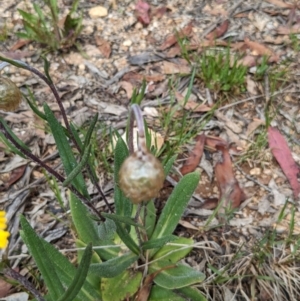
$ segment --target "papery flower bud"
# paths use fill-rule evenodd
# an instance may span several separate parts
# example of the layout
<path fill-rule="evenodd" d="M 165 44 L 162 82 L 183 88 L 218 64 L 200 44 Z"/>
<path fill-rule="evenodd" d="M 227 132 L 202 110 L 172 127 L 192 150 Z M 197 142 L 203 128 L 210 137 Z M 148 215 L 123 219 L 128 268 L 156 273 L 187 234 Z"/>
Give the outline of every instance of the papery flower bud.
<path fill-rule="evenodd" d="M 135 204 L 139 203 L 143 201 L 148 201 L 153 198 L 157 196 L 160 190 L 163 186 L 163 184 L 165 177 L 163 167 L 159 160 L 154 156 L 152 154 L 148 153 L 141 155 L 137 155 L 140 153 L 135 152 L 125 160 L 120 169 L 119 174 L 119 184 L 121 189 L 128 198 Z"/>
<path fill-rule="evenodd" d="M 20 91 L 16 84 L 9 79 L 7 78 L 0 77 L 0 110 L 8 111 L 12 111 L 16 110 L 19 106 L 22 100 L 22 96 Z"/>

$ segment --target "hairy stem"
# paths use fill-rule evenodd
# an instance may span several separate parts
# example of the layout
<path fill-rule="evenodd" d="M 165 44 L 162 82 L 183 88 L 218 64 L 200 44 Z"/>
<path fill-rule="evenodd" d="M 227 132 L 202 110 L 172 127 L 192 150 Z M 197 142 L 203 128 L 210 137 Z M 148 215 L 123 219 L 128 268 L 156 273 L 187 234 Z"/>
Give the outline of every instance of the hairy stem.
<path fill-rule="evenodd" d="M 62 117 L 67 130 L 73 143 L 79 152 L 81 153 L 82 151 L 75 138 L 72 131 L 63 105 L 60 97 L 57 90 L 50 77 L 45 76 L 45 75 L 38 70 L 31 66 L 23 62 L 18 60 L 6 59 L 7 58 L 1 56 L 0 58 L 6 62 L 7 62 L 16 66 L 27 70 L 33 73 L 43 80 L 49 87 L 51 90 L 59 106 Z M 106 204 L 106 205 L 112 213 L 113 211 L 111 207 L 107 200 L 105 195 L 102 190 L 97 180 L 94 176 L 91 170 L 92 168 L 88 162 L 87 166 L 87 170 L 91 179 L 92 183 L 93 183 Z M 5 67 L 4 63 L 1 67 Z"/>
<path fill-rule="evenodd" d="M 23 276 L 21 274 L 10 268 L 5 268 L 3 271 L 4 275 L 15 280 L 24 286 L 38 301 L 45 301 L 45 300 L 32 284 Z"/>
<path fill-rule="evenodd" d="M 42 167 L 50 174 L 54 176 L 59 182 L 63 183 L 66 179 L 40 159 L 31 153 L 31 152 L 24 148 L 20 145 L 18 143 L 6 130 L 1 121 L 0 122 L 0 130 L 7 139 L 21 152 L 28 158 L 35 162 Z M 103 218 L 96 208 L 91 204 L 89 200 L 84 197 L 75 187 L 71 185 L 72 186 L 68 186 L 71 192 L 75 195 L 87 206 L 101 219 L 103 220 Z"/>
<path fill-rule="evenodd" d="M 137 104 L 133 104 L 131 107 L 128 138 L 128 146 L 130 154 L 133 154 L 134 150 L 133 141 L 134 117 L 135 118 L 137 127 L 138 129 L 138 150 L 144 154 L 148 152 L 146 145 L 145 132 L 144 122 L 141 110 L 139 106 Z"/>

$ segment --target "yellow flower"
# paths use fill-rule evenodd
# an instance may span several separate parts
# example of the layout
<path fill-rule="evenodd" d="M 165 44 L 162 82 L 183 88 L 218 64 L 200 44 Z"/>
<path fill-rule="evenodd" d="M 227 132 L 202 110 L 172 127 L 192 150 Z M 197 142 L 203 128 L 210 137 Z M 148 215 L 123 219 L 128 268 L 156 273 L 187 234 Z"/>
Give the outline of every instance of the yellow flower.
<path fill-rule="evenodd" d="M 7 219 L 6 221 L 5 213 L 4 211 L 0 211 L 0 249 L 5 248 L 7 246 L 8 240 L 9 235 L 10 235 L 8 231 L 5 231 L 6 227 Z"/>

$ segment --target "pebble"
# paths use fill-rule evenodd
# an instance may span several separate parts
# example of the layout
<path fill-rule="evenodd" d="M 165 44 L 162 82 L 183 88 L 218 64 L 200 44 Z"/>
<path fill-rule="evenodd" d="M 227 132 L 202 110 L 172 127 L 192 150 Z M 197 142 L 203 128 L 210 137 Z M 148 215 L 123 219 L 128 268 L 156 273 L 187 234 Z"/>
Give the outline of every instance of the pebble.
<path fill-rule="evenodd" d="M 102 6 L 96 6 L 92 8 L 89 11 L 89 16 L 93 19 L 94 19 L 107 16 L 108 12 L 106 8 Z"/>
<path fill-rule="evenodd" d="M 244 185 L 245 188 L 249 187 L 253 187 L 255 185 L 254 182 L 250 181 L 247 181 Z"/>
<path fill-rule="evenodd" d="M 250 170 L 250 175 L 260 175 L 261 173 L 261 169 L 257 167 Z"/>
<path fill-rule="evenodd" d="M 123 42 L 123 46 L 131 46 L 132 45 L 132 41 L 130 40 L 126 40 Z"/>

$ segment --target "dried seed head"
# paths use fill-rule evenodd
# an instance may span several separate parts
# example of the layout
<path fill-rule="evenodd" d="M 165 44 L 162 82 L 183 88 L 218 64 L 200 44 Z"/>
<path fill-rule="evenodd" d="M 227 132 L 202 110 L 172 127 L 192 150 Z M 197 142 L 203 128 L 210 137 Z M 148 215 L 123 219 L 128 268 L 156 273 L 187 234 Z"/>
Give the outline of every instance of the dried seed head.
<path fill-rule="evenodd" d="M 9 79 L 7 78 L 0 77 L 0 110 L 8 111 L 12 111 L 16 110 L 19 106 L 22 100 L 22 96 L 20 91 L 16 84 Z"/>
<path fill-rule="evenodd" d="M 157 196 L 161 188 L 162 188 L 165 177 L 163 168 L 161 163 L 156 157 L 149 153 L 144 154 L 139 157 L 137 152 L 135 152 L 125 160 L 121 167 L 119 174 L 119 183 L 120 187 L 126 196 L 135 204 L 139 203 L 143 201 L 148 201 L 153 198 Z"/>

